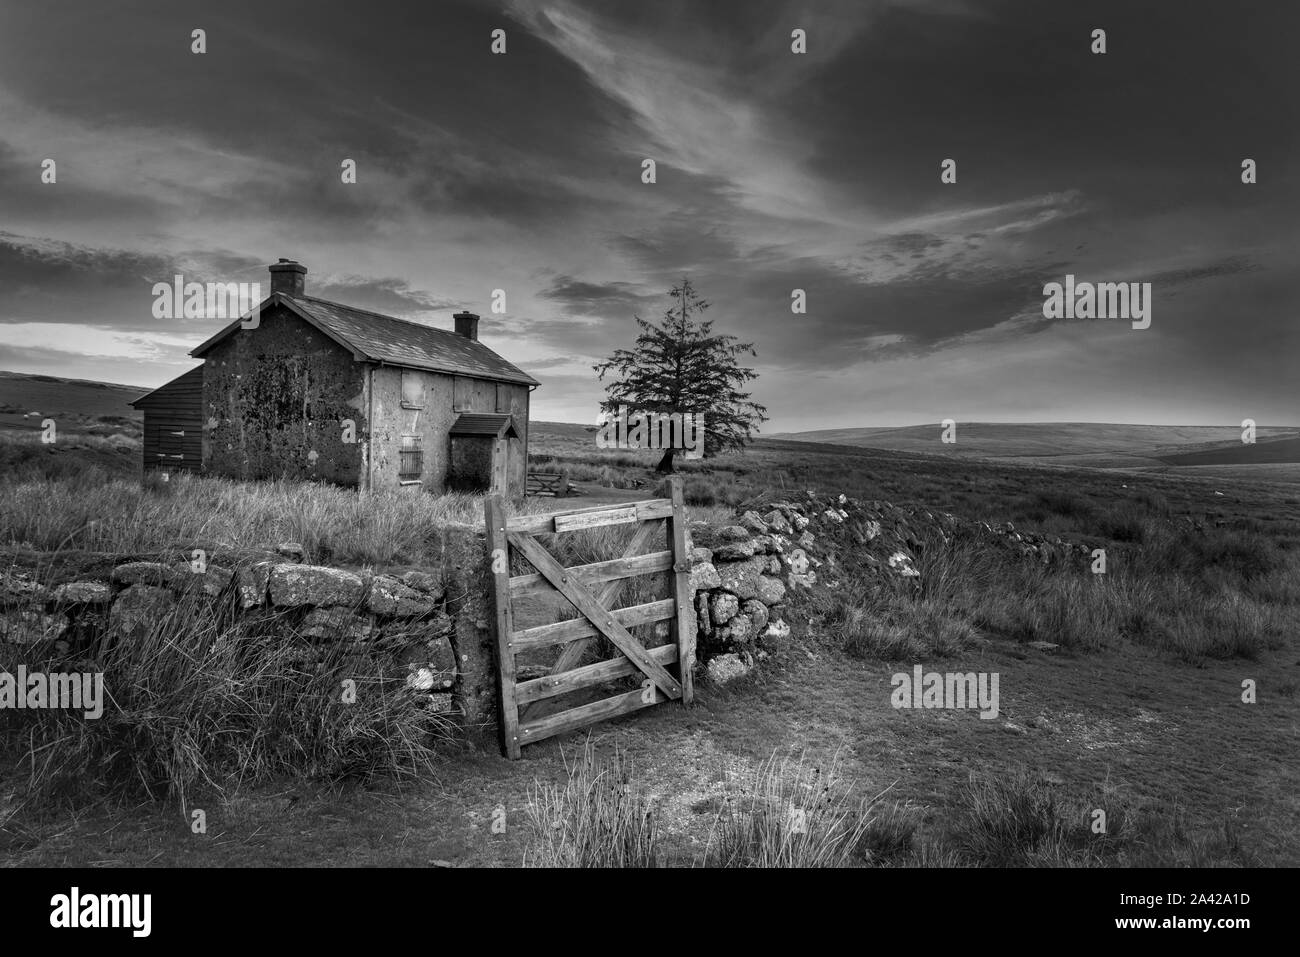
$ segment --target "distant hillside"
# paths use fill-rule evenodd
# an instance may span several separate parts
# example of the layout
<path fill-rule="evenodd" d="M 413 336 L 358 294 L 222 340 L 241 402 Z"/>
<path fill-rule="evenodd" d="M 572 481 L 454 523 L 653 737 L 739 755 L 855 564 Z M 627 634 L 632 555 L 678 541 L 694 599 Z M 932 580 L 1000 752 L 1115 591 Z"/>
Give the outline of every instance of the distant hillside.
<path fill-rule="evenodd" d="M 138 419 L 141 415 L 127 404 L 150 390 L 144 388 L 84 380 L 63 378 L 51 376 L 0 371 L 0 413 L 7 413 L 6 419 L 16 415 L 20 418 L 26 413 L 39 412 L 43 415 L 72 414 L 94 418 L 105 416 L 120 416 Z"/>
<path fill-rule="evenodd" d="M 149 390 L 131 386 L 51 376 L 0 371 L 0 474 L 6 482 L 38 481 L 89 475 L 104 478 L 137 476 L 140 466 L 140 438 L 142 431 L 142 415 L 126 404 Z M 58 441 L 47 445 L 37 436 L 45 419 L 53 419 L 57 426 Z"/>
<path fill-rule="evenodd" d="M 840 429 L 778 434 L 770 438 L 916 452 L 1099 467 L 1129 467 L 1260 462 L 1300 462 L 1300 428 L 1273 426 L 1257 427 L 1258 445 L 1243 446 L 1238 426 L 1168 426 L 1089 423 L 957 423 L 956 444 L 942 444 L 940 424 L 894 428 Z M 1189 454 L 1211 458 L 1188 458 Z"/>
<path fill-rule="evenodd" d="M 1239 441 L 1232 445 L 1172 455 L 1162 456 L 1161 461 L 1173 465 L 1184 466 L 1283 463 L 1300 463 L 1300 437 L 1287 439 L 1244 444 Z"/>

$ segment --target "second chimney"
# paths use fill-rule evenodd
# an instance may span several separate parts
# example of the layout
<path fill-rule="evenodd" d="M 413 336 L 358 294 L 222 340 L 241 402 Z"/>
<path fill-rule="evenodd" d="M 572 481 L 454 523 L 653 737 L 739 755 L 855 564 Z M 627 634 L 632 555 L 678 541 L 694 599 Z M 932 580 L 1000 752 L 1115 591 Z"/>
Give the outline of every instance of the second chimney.
<path fill-rule="evenodd" d="M 478 325 L 480 316 L 466 311 L 453 314 L 456 333 L 472 341 L 478 341 Z"/>
<path fill-rule="evenodd" d="M 270 265 L 269 269 L 271 276 L 271 293 L 281 293 L 293 297 L 301 297 L 305 295 L 305 275 L 307 271 L 306 267 L 299 263 L 288 259 L 281 258 L 277 264 Z"/>

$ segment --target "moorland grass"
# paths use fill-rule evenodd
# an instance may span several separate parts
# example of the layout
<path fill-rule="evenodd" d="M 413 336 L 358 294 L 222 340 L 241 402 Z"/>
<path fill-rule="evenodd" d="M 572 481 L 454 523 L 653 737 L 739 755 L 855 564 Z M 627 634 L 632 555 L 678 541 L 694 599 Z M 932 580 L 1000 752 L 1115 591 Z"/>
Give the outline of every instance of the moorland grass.
<path fill-rule="evenodd" d="M 1300 502 L 1254 488 L 1215 498 L 1205 482 L 1143 476 L 1148 487 L 1124 490 L 1115 475 L 948 461 L 901 454 L 812 450 L 774 442 L 745 454 L 681 464 L 693 517 L 726 522 L 735 510 L 802 495 L 805 488 L 955 511 L 961 518 L 1006 522 L 1107 548 L 1107 574 L 1029 561 L 967 544 L 919 553 L 920 591 L 857 580 L 793 603 L 791 620 L 813 619 L 812 637 L 852 656 L 894 660 L 945 657 L 978 638 L 1050 642 L 1084 655 L 1126 642 L 1153 647 L 1181 660 L 1252 658 L 1281 645 L 1300 622 Z M 341 714 L 328 705 L 338 671 L 307 672 L 286 657 L 203 617 L 168 623 L 115 665 L 110 687 L 126 688 L 114 722 L 76 727 L 55 716 L 25 727 L 20 753 L 29 782 L 53 807 L 84 786 L 150 795 L 184 804 L 196 792 L 288 775 L 406 775 L 424 760 L 422 719 L 396 687 L 371 699 L 377 710 Z M 85 469 L 56 475 L 12 473 L 0 491 L 0 532 L 4 544 L 44 550 L 76 548 L 126 554 L 177 542 L 244 545 L 299 541 L 311 560 L 361 565 L 432 560 L 430 530 L 449 524 L 482 526 L 482 499 L 471 496 L 365 496 L 329 486 L 282 482 L 248 483 L 181 477 L 164 488 Z M 963 796 L 954 832 L 938 844 L 909 813 L 879 810 L 854 821 L 856 854 L 878 863 L 1060 862 L 1221 860 L 1236 847 L 1230 827 L 1200 850 L 1178 850 L 1187 835 L 1173 811 L 1151 815 L 1121 853 L 1079 837 L 1076 820 L 1030 781 L 1015 781 L 996 795 L 986 781 Z M 776 816 L 735 803 L 711 850 L 742 866 L 793 854 Z M 626 529 L 604 528 L 562 537 L 560 548 L 568 564 L 605 560 L 622 550 Z M 636 465 L 593 454 L 589 466 L 602 478 L 655 489 L 653 462 Z M 619 853 L 645 864 L 656 852 L 641 817 Z M 1002 832 L 987 821 L 987 808 L 1006 805 L 1024 812 Z M 577 791 L 550 794 L 552 817 L 572 810 Z M 802 860 L 829 860 L 850 852 L 839 846 L 799 851 Z M 629 810 L 612 801 L 585 811 L 630 822 Z M 534 860 L 580 859 L 588 852 L 552 846 Z M 582 450 L 561 450 L 555 462 L 584 463 Z M 527 511 L 553 511 L 558 503 L 547 499 L 524 503 Z M 779 797 L 781 785 L 771 780 L 752 791 Z M 588 784 L 602 772 L 589 769 L 576 778 Z"/>
<path fill-rule="evenodd" d="M 286 638 L 267 620 L 252 623 L 239 619 L 229 607 L 186 595 L 171 608 L 126 641 L 111 628 L 72 662 L 45 646 L 41 656 L 3 663 L 7 671 L 20 664 L 32 672 L 101 673 L 104 681 L 104 712 L 97 720 L 59 708 L 12 711 L 0 743 L 24 779 L 24 803 L 43 810 L 70 807 L 101 798 L 144 798 L 188 807 L 200 794 L 224 796 L 287 774 L 311 780 L 373 779 L 409 780 L 428 767 L 434 742 L 450 735 L 448 721 L 418 706 L 417 694 L 405 685 L 406 667 L 374 651 L 353 655 L 343 642 L 317 646 Z M 345 680 L 355 682 L 355 695 L 344 695 Z"/>

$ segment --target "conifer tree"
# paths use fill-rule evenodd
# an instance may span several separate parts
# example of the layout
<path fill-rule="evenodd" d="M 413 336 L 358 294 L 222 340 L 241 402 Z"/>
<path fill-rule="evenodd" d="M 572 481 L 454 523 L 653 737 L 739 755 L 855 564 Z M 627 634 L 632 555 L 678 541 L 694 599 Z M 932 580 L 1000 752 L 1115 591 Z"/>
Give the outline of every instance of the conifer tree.
<path fill-rule="evenodd" d="M 669 292 L 673 302 L 659 325 L 634 316 L 640 330 L 633 348 L 616 350 L 607 360 L 593 367 L 603 382 L 609 376 L 602 408 L 606 415 L 616 415 L 620 404 L 638 412 L 694 414 L 704 426 L 704 457 L 746 446 L 760 423 L 768 420 L 765 407 L 752 401 L 744 386 L 758 374 L 738 363 L 742 356 L 755 354 L 752 343 L 741 343 L 736 336 L 713 334 L 712 322 L 699 317 L 711 305 L 699 297 L 687 278 Z M 674 455 L 679 449 L 667 448 L 656 469 L 661 472 L 672 472 Z"/>

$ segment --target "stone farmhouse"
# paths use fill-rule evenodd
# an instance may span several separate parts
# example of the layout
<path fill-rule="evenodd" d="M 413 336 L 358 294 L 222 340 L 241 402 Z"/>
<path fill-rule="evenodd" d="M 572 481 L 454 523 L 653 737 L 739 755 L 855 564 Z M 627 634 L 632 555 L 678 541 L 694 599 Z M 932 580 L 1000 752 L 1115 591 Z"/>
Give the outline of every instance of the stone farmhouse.
<path fill-rule="evenodd" d="M 477 340 L 479 315 L 456 312 L 453 332 L 308 296 L 303 264 L 283 259 L 270 267 L 270 294 L 249 317 L 234 321 L 190 353 L 203 364 L 131 403 L 144 412 L 144 468 L 247 479 L 318 480 L 365 490 L 409 489 L 413 492 L 482 491 L 495 486 L 514 499 L 523 497 L 526 481 L 530 393 L 539 383 Z"/>

